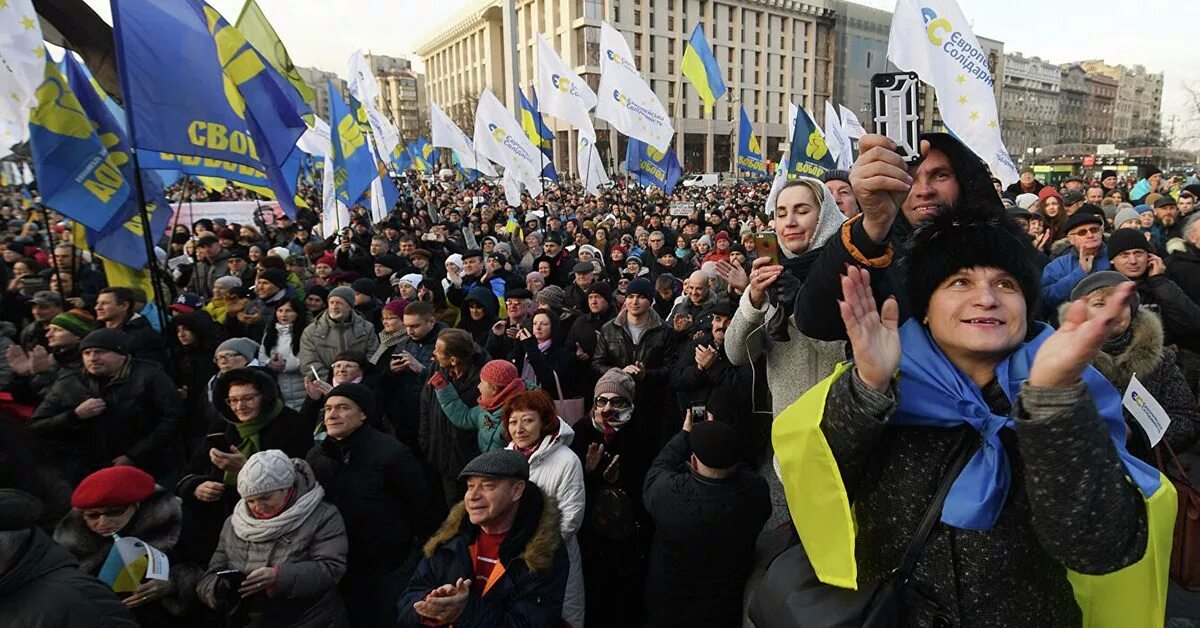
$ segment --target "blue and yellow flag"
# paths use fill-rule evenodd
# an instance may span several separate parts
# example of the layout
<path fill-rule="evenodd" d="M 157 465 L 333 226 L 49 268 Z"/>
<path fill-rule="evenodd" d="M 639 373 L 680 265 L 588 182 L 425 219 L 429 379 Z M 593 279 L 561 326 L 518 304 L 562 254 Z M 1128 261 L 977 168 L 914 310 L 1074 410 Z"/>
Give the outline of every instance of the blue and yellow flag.
<path fill-rule="evenodd" d="M 755 134 L 749 117 L 743 106 L 740 110 L 739 141 L 737 163 L 739 170 L 746 170 L 762 174 L 767 174 L 764 162 L 764 155 L 758 139 Z"/>
<path fill-rule="evenodd" d="M 428 171 L 433 172 L 436 168 L 437 159 L 439 155 L 440 151 L 435 147 L 424 137 L 419 137 L 416 142 L 416 147 L 423 163 L 428 166 Z"/>
<path fill-rule="evenodd" d="M 836 169 L 836 163 L 826 144 L 822 133 L 802 107 L 798 107 L 788 158 L 789 176 L 803 175 L 819 178 L 827 171 Z"/>
<path fill-rule="evenodd" d="M 544 156 L 544 164 L 541 175 L 557 182 L 558 176 L 553 164 L 553 145 L 554 133 L 545 123 L 539 111 L 536 92 L 531 88 L 533 99 L 532 103 L 526 98 L 523 92 L 519 89 L 521 103 L 520 118 L 522 129 L 533 145 L 541 150 Z"/>
<path fill-rule="evenodd" d="M 144 167 L 136 174 L 131 158 L 131 150 L 124 130 L 105 102 L 105 96 L 98 84 L 84 66 L 76 61 L 73 54 L 68 51 L 64 56 L 64 65 L 70 86 L 78 98 L 82 112 L 86 115 L 108 147 L 109 155 L 119 155 L 120 171 L 127 181 L 133 181 L 135 176 L 139 176 L 152 234 L 164 234 L 173 212 L 165 197 L 163 181 L 155 171 Z M 90 249 L 107 260 L 135 269 L 145 268 L 147 257 L 144 242 L 144 228 L 136 194 L 130 194 L 119 210 L 114 220 L 100 229 L 88 228 L 86 233 Z M 124 115 L 118 107 L 118 113 Z"/>
<path fill-rule="evenodd" d="M 29 125 L 31 151 L 43 205 L 93 229 L 102 229 L 114 221 L 133 190 L 122 169 L 131 161 L 128 153 L 108 150 L 119 141 L 116 135 L 98 133 L 64 75 L 48 56 L 44 71 L 44 81 L 36 91 L 37 103 L 31 114 Z"/>
<path fill-rule="evenodd" d="M 328 81 L 328 95 L 330 104 L 332 160 L 336 193 L 339 200 L 348 207 L 366 191 L 377 174 L 377 168 L 359 123 L 355 118 L 346 102 L 337 91 L 333 83 Z"/>
<path fill-rule="evenodd" d="M 690 38 L 684 53 L 681 68 L 684 75 L 695 87 L 707 110 L 711 110 L 712 105 L 726 93 L 727 89 L 719 67 L 705 36 L 702 24 L 697 24 Z"/>
<path fill-rule="evenodd" d="M 682 177 L 682 170 L 673 147 L 665 153 L 658 152 L 653 146 L 631 137 L 628 140 L 626 156 L 626 168 L 629 173 L 637 176 L 640 184 L 644 186 L 654 185 L 662 189 L 668 195 L 672 193 L 675 186 Z"/>
<path fill-rule="evenodd" d="M 400 174 L 413 167 L 414 163 L 411 155 L 403 143 L 399 143 L 393 152 L 391 160 L 391 166 L 394 173 Z"/>
<path fill-rule="evenodd" d="M 417 146 L 415 142 L 408 142 L 406 150 L 411 167 L 419 173 L 424 174 L 431 172 L 431 166 L 424 158 L 421 151 Z"/>
<path fill-rule="evenodd" d="M 245 165 L 264 173 L 284 211 L 294 216 L 296 182 L 282 171 L 306 125 L 302 117 L 311 111 L 295 88 L 225 19 L 202 0 L 159 2 L 152 0 L 113 0 L 114 39 L 123 89 L 131 123 L 130 142 L 138 150 L 199 157 Z"/>

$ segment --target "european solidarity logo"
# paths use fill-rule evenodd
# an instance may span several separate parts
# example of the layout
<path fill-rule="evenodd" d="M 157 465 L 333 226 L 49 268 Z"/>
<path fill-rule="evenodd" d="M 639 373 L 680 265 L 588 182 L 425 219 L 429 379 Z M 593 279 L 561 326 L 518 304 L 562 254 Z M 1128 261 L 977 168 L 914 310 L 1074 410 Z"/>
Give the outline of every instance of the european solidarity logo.
<path fill-rule="evenodd" d="M 657 126 L 661 126 L 665 121 L 661 115 L 645 107 L 618 90 L 613 89 L 613 96 L 614 100 L 630 111 L 642 117 Z"/>
<path fill-rule="evenodd" d="M 577 87 L 568 79 L 557 74 L 553 74 L 551 80 L 553 85 L 560 93 L 569 94 L 578 98 L 581 97 Z"/>
<path fill-rule="evenodd" d="M 929 41 L 933 46 L 940 48 L 969 74 L 978 78 L 989 86 L 993 85 L 994 80 L 989 69 L 987 55 L 981 50 L 972 45 L 960 31 L 956 30 L 950 21 L 941 17 L 931 8 L 922 7 L 922 15 L 926 28 L 926 34 Z"/>
<path fill-rule="evenodd" d="M 489 123 L 488 126 L 489 131 L 497 143 L 508 149 L 523 160 L 527 162 L 532 161 L 532 158 L 527 151 L 514 140 L 507 131 L 493 123 Z"/>
<path fill-rule="evenodd" d="M 622 67 L 636 74 L 637 70 L 632 60 L 626 58 L 610 49 L 605 52 L 608 59 L 616 63 Z"/>

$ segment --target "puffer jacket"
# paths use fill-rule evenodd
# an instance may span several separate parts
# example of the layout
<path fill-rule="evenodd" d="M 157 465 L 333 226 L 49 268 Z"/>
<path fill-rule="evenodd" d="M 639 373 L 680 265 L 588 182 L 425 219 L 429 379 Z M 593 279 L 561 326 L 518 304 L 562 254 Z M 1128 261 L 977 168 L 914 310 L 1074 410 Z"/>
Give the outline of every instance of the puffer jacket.
<path fill-rule="evenodd" d="M 0 628 L 57 627 L 87 626 L 91 628 L 137 628 L 138 624 L 111 590 L 96 579 L 81 572 L 74 557 L 64 548 L 39 529 L 35 528 L 28 532 L 31 536 L 4 571 L 0 573 Z"/>
<path fill-rule="evenodd" d="M 465 464 L 480 453 L 476 443 L 476 436 L 473 432 L 453 425 L 442 409 L 433 386 L 427 385 L 421 390 L 419 433 L 420 448 L 426 459 L 445 480 L 456 481 L 459 473 Z M 487 356 L 477 352 L 466 366 L 462 377 L 455 379 L 435 363 L 430 373 L 439 372 L 457 392 L 460 399 L 469 405 L 476 405 L 481 369 L 487 361 Z"/>
<path fill-rule="evenodd" d="M 346 571 L 348 544 L 344 523 L 336 507 L 323 500 L 294 531 L 265 542 L 252 542 L 238 538 L 231 520 L 227 520 L 221 532 L 220 541 L 207 570 L 195 588 L 199 599 L 210 608 L 222 610 L 225 604 L 218 596 L 218 572 L 234 569 L 247 574 L 260 567 L 272 566 L 277 568 L 277 577 L 270 595 L 255 594 L 254 598 L 240 601 L 252 612 L 262 613 L 261 620 L 254 625 L 264 628 L 340 628 L 347 625 L 343 604 L 336 586 Z M 296 477 L 294 501 L 319 486 L 308 463 L 298 458 L 295 462 Z"/>
<path fill-rule="evenodd" d="M 569 567 L 567 555 L 561 539 L 558 508 L 533 482 L 528 482 L 520 502 L 514 523 L 500 547 L 498 564 L 493 568 L 501 572 L 482 594 L 471 592 L 465 608 L 452 625 L 460 628 L 510 626 L 552 627 L 560 625 Z M 441 527 L 425 545 L 425 558 L 419 563 L 406 591 L 398 604 L 400 626 L 417 627 L 425 625 L 412 606 L 436 588 L 461 578 L 473 580 L 475 572 L 471 549 L 481 530 L 470 521 L 461 502 L 451 512 Z"/>
<path fill-rule="evenodd" d="M 577 534 L 582 525 L 586 506 L 584 471 L 580 460 L 570 448 L 575 433 L 570 425 L 560 419 L 558 433 L 545 436 L 529 459 L 530 478 L 558 507 L 561 519 L 560 528 L 569 561 L 569 571 L 563 606 L 562 619 L 574 627 L 584 626 L 585 601 L 582 565 Z M 515 449 L 515 445 L 510 444 L 508 449 Z"/>
<path fill-rule="evenodd" d="M 359 353 L 368 358 L 378 346 L 379 338 L 372 324 L 355 312 L 351 311 L 344 320 L 334 321 L 326 310 L 312 323 L 306 327 L 301 337 L 299 360 L 301 374 L 311 374 L 314 367 L 324 381 L 329 381 L 331 363 L 338 354 L 349 351 Z"/>
<path fill-rule="evenodd" d="M 129 456 L 138 467 L 154 475 L 167 472 L 180 459 L 179 438 L 182 426 L 183 404 L 174 383 L 159 364 L 129 358 L 116 376 L 105 381 L 87 374 L 84 370 L 65 372 L 53 385 L 26 425 L 43 440 L 62 466 L 69 480 L 75 484 L 89 473 L 112 464 L 112 460 L 122 455 Z M 94 397 L 103 398 L 107 408 L 97 416 L 86 420 L 75 416 L 75 408 L 85 400 Z"/>
<path fill-rule="evenodd" d="M 273 350 L 268 350 L 264 342 L 259 344 L 258 362 L 265 365 L 270 364 L 273 354 L 277 354 L 284 362 L 284 368 L 281 372 L 271 371 L 278 384 L 281 396 L 287 406 L 293 410 L 299 411 L 306 397 L 306 391 L 304 385 L 304 375 L 301 371 L 301 365 L 299 357 L 293 352 L 293 338 L 292 333 L 293 325 L 275 323 L 278 334 L 277 343 Z"/>
<path fill-rule="evenodd" d="M 173 588 L 171 593 L 157 601 L 134 608 L 132 612 L 142 627 L 167 627 L 181 625 L 195 625 L 188 616 L 195 612 L 195 586 L 205 568 L 203 564 L 190 560 L 185 548 L 181 548 L 182 514 L 180 499 L 161 487 L 156 487 L 156 491 L 140 503 L 133 517 L 120 533 L 124 536 L 134 536 L 167 555 L 170 562 L 169 580 Z M 79 562 L 79 570 L 92 576 L 97 576 L 106 560 L 113 545 L 113 538 L 97 535 L 87 526 L 79 509 L 72 509 L 55 529 L 54 540 L 71 552 Z"/>

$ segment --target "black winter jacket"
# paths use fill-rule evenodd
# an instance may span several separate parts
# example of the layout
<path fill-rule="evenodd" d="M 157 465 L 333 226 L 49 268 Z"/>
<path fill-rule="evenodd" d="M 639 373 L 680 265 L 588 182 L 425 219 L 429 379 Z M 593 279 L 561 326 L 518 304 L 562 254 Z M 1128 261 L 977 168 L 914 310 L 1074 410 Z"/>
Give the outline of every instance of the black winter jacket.
<path fill-rule="evenodd" d="M 1185 294 L 1195 302 L 1200 303 L 1200 249 L 1189 242 L 1185 244 L 1185 250 L 1171 254 L 1166 260 L 1167 266 L 1167 275 L 1178 284 Z"/>
<path fill-rule="evenodd" d="M 421 389 L 419 443 L 425 458 L 444 479 L 456 481 L 458 474 L 466 463 L 479 454 L 475 432 L 455 427 L 442 411 L 434 387 L 427 385 Z M 466 366 L 462 377 L 455 379 L 435 363 L 429 375 L 438 372 L 454 387 L 460 398 L 469 406 L 477 405 L 478 391 L 481 369 L 488 359 L 484 353 L 476 353 Z"/>
<path fill-rule="evenodd" d="M 397 439 L 411 447 L 416 447 L 418 442 L 419 411 L 422 390 L 432 373 L 431 367 L 434 363 L 433 353 L 438 335 L 447 325 L 439 321 L 424 338 L 414 339 L 405 335 L 382 355 L 375 366 L 376 398 L 383 409 L 385 418 L 392 426 Z M 391 371 L 391 357 L 406 351 L 424 365 L 425 369 L 419 374 L 408 371 L 398 373 Z"/>
<path fill-rule="evenodd" d="M 1176 344 L 1191 350 L 1200 350 L 1200 305 L 1186 294 L 1179 285 L 1164 274 L 1154 276 L 1146 276 L 1135 280 L 1137 284 L 1137 291 L 1141 304 L 1152 306 L 1161 317 L 1165 334 L 1163 344 L 1170 345 Z"/>

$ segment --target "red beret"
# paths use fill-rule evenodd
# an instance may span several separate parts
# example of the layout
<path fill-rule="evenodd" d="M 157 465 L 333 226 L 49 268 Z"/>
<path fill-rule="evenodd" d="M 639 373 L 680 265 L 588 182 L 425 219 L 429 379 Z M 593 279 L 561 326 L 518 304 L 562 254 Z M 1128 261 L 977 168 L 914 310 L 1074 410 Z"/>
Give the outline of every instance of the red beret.
<path fill-rule="evenodd" d="M 77 509 L 101 508 L 126 506 L 143 501 L 152 494 L 155 488 L 155 481 L 149 474 L 133 466 L 115 466 L 98 471 L 86 477 L 76 488 L 71 497 L 71 505 Z"/>

